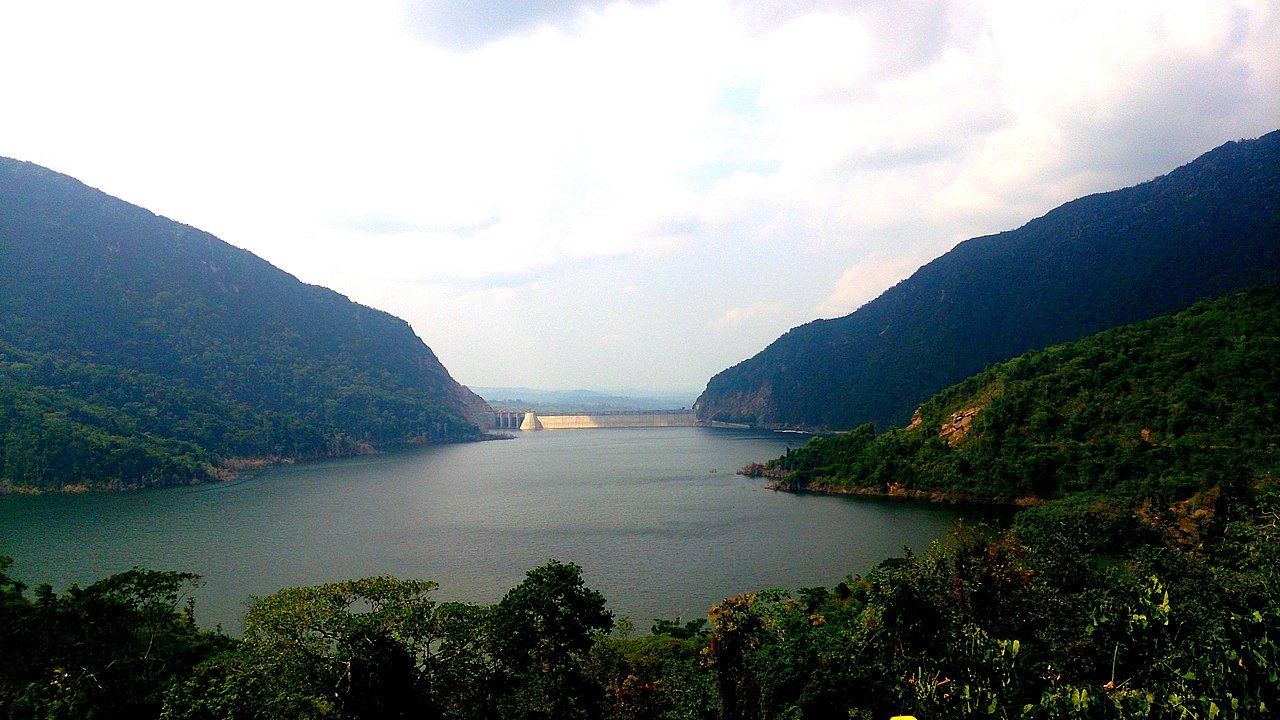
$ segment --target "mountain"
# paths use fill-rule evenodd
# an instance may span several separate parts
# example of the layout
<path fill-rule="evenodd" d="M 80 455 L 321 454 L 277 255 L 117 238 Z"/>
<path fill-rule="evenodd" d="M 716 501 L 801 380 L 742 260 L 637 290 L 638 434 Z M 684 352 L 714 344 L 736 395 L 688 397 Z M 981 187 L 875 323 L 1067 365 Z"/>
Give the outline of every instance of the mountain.
<path fill-rule="evenodd" d="M 1249 487 L 1255 479 L 1280 472 L 1280 376 L 1274 359 L 1280 355 L 1280 285 L 1271 285 L 1196 304 L 1183 312 L 1108 331 L 1083 340 L 1025 354 L 989 369 L 936 395 L 922 406 L 909 425 L 876 436 L 869 424 L 839 436 L 814 438 L 805 446 L 748 471 L 776 478 L 789 487 L 896 494 L 953 493 L 961 497 L 1050 499 L 1084 491 L 1179 500 L 1212 487 Z"/>
<path fill-rule="evenodd" d="M 869 421 L 881 427 L 905 423 L 919 404 L 944 387 L 1022 352 L 1086 336 L 1110 328 L 1182 309 L 1199 300 L 1280 278 L 1280 130 L 1255 140 L 1227 143 L 1168 174 L 1137 186 L 1074 200 L 1015 230 L 965 241 L 850 315 L 795 327 L 753 357 L 714 376 L 695 404 L 699 419 L 814 429 L 848 429 Z"/>
<path fill-rule="evenodd" d="M 301 458 L 352 454 L 395 443 L 471 440 L 481 436 L 474 411 L 488 409 L 484 402 L 458 384 L 406 322 L 324 288 L 308 285 L 257 257 L 207 234 L 94 190 L 69 177 L 29 163 L 0 158 L 0 484 L 13 487 L 148 486 L 219 477 L 245 458 Z"/>

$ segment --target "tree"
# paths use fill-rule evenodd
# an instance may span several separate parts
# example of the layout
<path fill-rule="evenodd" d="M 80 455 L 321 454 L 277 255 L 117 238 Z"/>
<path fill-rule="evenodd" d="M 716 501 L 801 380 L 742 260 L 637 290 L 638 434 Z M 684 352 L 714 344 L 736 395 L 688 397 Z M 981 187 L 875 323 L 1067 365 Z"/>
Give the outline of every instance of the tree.
<path fill-rule="evenodd" d="M 218 659 L 167 699 L 166 718 L 230 717 L 235 718 L 282 717 L 367 719 L 434 717 L 424 662 L 434 637 L 435 603 L 429 596 L 436 583 L 387 577 L 375 577 L 308 587 L 288 588 L 254 602 L 245 618 L 245 639 L 236 653 Z"/>
<path fill-rule="evenodd" d="M 196 626 L 189 592 L 200 583 L 198 576 L 187 573 L 133 569 L 82 588 L 73 585 L 60 597 L 47 584 L 37 587 L 32 601 L 24 597 L 25 586 L 7 576 L 8 558 L 0 558 L 0 635 L 7 659 L 0 667 L 0 717 L 127 719 L 157 716 L 165 689 L 202 661 L 228 646 L 230 640 L 217 633 L 203 632 Z"/>
<path fill-rule="evenodd" d="M 496 607 L 493 621 L 494 635 L 501 643 L 496 647 L 500 670 L 507 689 L 501 704 L 504 717 L 545 718 L 587 718 L 599 716 L 601 689 L 587 679 L 582 670 L 582 661 L 598 633 L 608 632 L 613 627 L 613 614 L 607 610 L 604 596 L 584 585 L 581 566 L 552 560 L 546 564 L 529 571 L 521 584 L 507 593 Z"/>

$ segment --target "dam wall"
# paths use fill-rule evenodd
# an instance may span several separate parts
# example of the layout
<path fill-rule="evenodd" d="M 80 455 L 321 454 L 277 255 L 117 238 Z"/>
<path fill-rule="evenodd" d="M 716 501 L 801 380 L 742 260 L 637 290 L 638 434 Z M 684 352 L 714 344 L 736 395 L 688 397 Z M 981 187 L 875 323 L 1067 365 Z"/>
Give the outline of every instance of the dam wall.
<path fill-rule="evenodd" d="M 693 410 L 681 410 L 677 411 L 648 411 L 560 414 L 540 414 L 527 411 L 520 425 L 521 430 L 586 429 L 593 428 L 646 428 L 669 427 L 690 427 L 698 425 Z"/>

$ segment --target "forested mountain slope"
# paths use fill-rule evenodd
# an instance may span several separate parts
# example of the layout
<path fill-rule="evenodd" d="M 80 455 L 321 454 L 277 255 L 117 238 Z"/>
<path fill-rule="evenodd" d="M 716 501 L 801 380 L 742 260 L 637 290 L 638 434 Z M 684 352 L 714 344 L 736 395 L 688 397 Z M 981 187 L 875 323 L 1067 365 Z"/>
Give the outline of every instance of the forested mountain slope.
<path fill-rule="evenodd" d="M 12 487 L 145 486 L 212 477 L 226 469 L 228 459 L 265 456 L 291 458 L 350 454 L 389 443 L 467 440 L 481 435 L 468 410 L 485 404 L 456 382 L 406 322 L 321 287 L 307 285 L 261 259 L 212 236 L 94 190 L 69 177 L 29 163 L 0 158 L 0 484 Z"/>
<path fill-rule="evenodd" d="M 848 316 L 795 327 L 757 355 L 714 376 L 695 405 L 699 418 L 775 427 L 848 429 L 870 421 L 881 427 L 906 423 L 912 411 L 932 394 L 994 363 L 1018 354 L 1188 307 L 1195 301 L 1280 278 L 1280 130 L 1253 141 L 1229 142 L 1177 170 L 1141 185 L 1074 200 L 1016 230 L 968 240 Z"/>
<path fill-rule="evenodd" d="M 755 469 L 790 487 L 897 494 L 953 493 L 963 497 L 1046 500 L 1084 491 L 1176 501 L 1209 487 L 1240 488 L 1280 469 L 1280 285 L 1271 285 L 1196 305 L 1172 317 L 1157 318 L 1042 351 L 1034 351 L 995 366 L 935 396 L 921 407 L 910 425 L 877 436 L 868 424 L 846 434 L 812 440 L 806 445 Z"/>

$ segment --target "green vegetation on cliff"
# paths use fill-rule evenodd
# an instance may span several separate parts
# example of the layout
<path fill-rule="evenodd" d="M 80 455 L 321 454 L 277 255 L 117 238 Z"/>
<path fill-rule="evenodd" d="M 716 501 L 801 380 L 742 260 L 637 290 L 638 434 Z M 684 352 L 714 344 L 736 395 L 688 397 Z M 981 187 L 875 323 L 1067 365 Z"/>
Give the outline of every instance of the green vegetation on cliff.
<path fill-rule="evenodd" d="M 907 423 L 913 409 L 944 388 L 1025 351 L 1073 340 L 1122 325 L 1179 311 L 1200 300 L 1280 279 L 1280 130 L 1255 140 L 1228 143 L 1161 177 L 1136 186 L 1074 200 L 1017 229 L 965 241 L 848 316 L 814 321 L 789 331 L 753 357 L 714 376 L 695 404 L 699 419 L 818 430 L 847 430 L 869 422 L 881 428 Z"/>
<path fill-rule="evenodd" d="M 1029 353 L 1000 364 L 942 392 L 920 407 L 911 425 L 876 435 L 868 424 L 846 434 L 814 438 L 805 446 L 751 469 L 793 489 L 860 490 L 881 493 L 950 493 L 957 496 L 1010 500 L 1022 498 L 1052 499 L 1083 490 L 1174 499 L 1219 483 L 1239 483 L 1280 468 L 1280 311 L 1280 286 L 1274 285 L 1199 304 L 1179 314 L 1109 331 L 1081 341 Z"/>
<path fill-rule="evenodd" d="M 230 468 L 229 459 L 249 457 L 294 458 L 352 454 L 386 444 L 467 440 L 481 435 L 468 414 L 483 402 L 457 384 L 405 321 L 355 303 L 328 289 L 307 285 L 253 255 L 209 235 L 93 190 L 72 179 L 28 163 L 0 159 L 0 486 L 52 489 L 68 486 L 139 487 L 211 478 Z"/>

